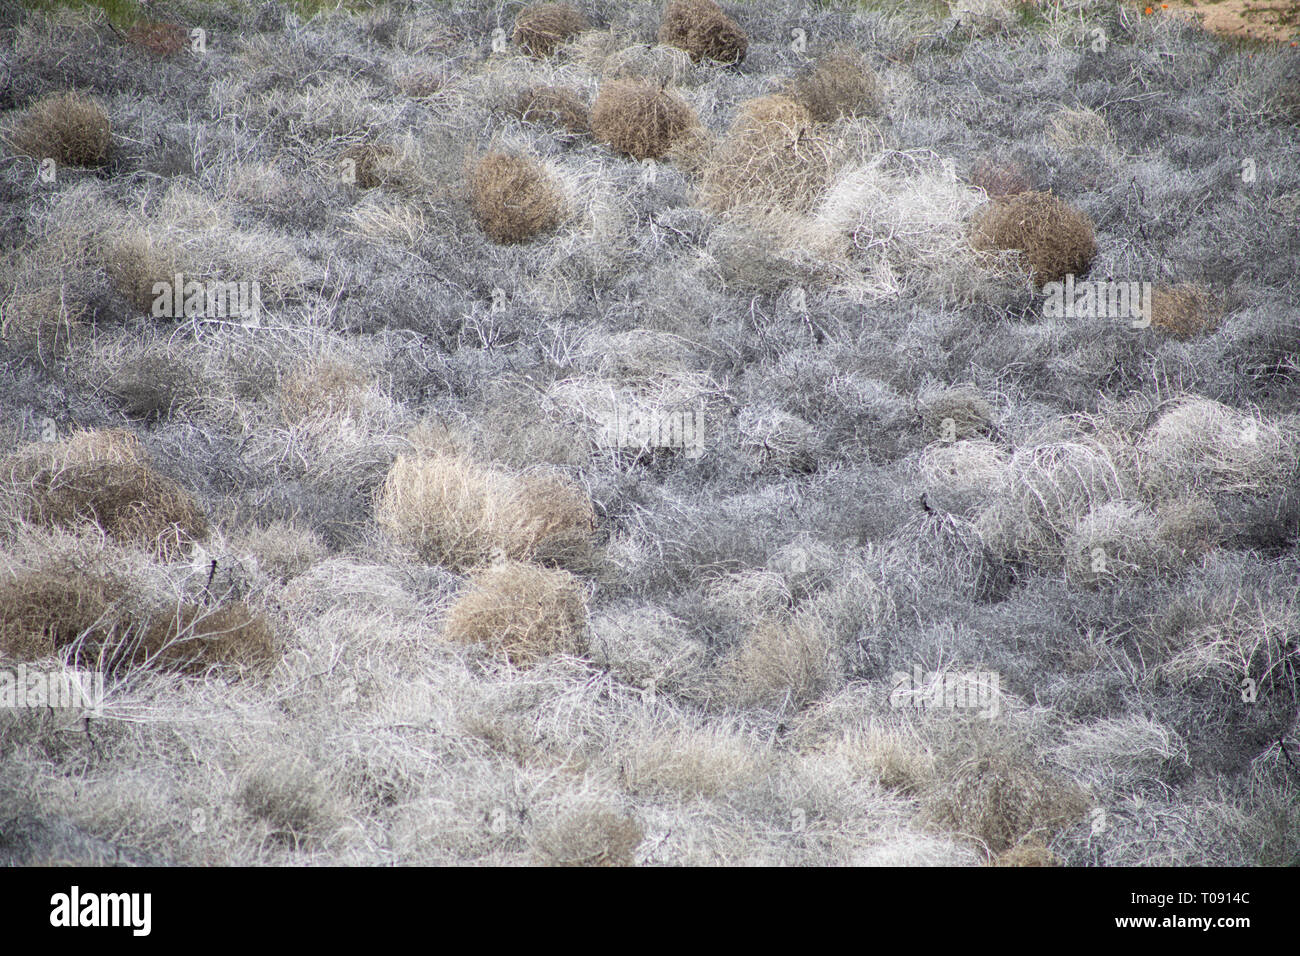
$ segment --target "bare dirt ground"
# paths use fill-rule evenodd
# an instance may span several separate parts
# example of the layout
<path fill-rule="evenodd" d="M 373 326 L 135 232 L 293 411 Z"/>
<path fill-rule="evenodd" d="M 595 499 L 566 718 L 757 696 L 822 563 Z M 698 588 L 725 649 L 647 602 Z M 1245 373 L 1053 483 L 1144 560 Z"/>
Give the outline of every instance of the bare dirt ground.
<path fill-rule="evenodd" d="M 1152 15 L 1159 13 L 1191 17 L 1199 22 L 1208 30 L 1219 35 L 1265 41 L 1295 43 L 1300 40 L 1300 4 L 1294 0 L 1167 0 L 1160 3 L 1139 2 L 1139 6 L 1152 11 Z"/>

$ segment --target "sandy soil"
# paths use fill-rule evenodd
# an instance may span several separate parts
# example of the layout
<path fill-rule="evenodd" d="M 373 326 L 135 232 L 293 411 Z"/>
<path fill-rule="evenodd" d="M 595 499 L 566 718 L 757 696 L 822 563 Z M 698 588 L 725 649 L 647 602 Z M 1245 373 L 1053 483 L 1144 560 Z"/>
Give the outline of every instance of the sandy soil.
<path fill-rule="evenodd" d="M 1300 41 L 1300 0 L 1170 0 L 1164 3 L 1148 3 L 1140 1 L 1141 5 L 1156 12 L 1184 15 L 1199 19 L 1207 29 L 1219 34 L 1267 41 L 1292 42 Z"/>

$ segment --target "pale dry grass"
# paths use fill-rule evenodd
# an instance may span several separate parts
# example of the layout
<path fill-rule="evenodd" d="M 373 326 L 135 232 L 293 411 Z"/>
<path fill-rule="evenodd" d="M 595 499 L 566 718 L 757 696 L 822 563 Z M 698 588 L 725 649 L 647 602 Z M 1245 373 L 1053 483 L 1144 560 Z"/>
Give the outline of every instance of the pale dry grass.
<path fill-rule="evenodd" d="M 943 768 L 923 797 L 922 819 L 927 823 L 975 842 L 990 854 L 1001 854 L 1028 839 L 1051 840 L 1059 831 L 1083 818 L 1089 807 L 1088 797 L 1076 785 L 1029 765 L 1023 755 L 992 752 L 970 756 L 952 766 Z"/>
<path fill-rule="evenodd" d="M 156 204 L 124 215 L 115 209 L 100 218 L 95 233 L 99 259 L 116 288 L 138 311 L 153 315 L 158 283 L 165 283 L 169 292 L 179 272 L 183 283 L 216 281 L 258 283 L 261 301 L 269 307 L 299 291 L 308 273 L 293 244 L 270 230 L 238 227 L 230 203 L 211 196 L 189 181 L 176 180 Z"/>
<path fill-rule="evenodd" d="M 48 366 L 64 356 L 73 345 L 83 339 L 86 327 L 82 319 L 85 313 L 84 307 L 70 300 L 62 287 L 47 286 L 28 292 L 12 291 L 9 296 L 0 301 L 0 341 L 8 346 L 31 354 L 43 365 Z"/>
<path fill-rule="evenodd" d="M 1147 575 L 1154 571 L 1163 556 L 1156 550 L 1156 517 L 1139 503 L 1128 501 L 1109 501 L 1092 509 L 1080 518 L 1063 542 L 1065 572 L 1067 580 L 1079 586 L 1095 587 Z"/>
<path fill-rule="evenodd" d="M 1104 151 L 1114 147 L 1115 139 L 1103 116 L 1094 110 L 1086 108 L 1069 109 L 1065 108 L 1052 115 L 1047 134 L 1048 142 L 1061 149 L 1094 149 Z"/>
<path fill-rule="evenodd" d="M 300 366 L 282 379 L 279 390 L 279 402 L 286 420 L 290 423 L 300 423 L 307 419 L 327 417 L 351 411 L 367 385 L 367 379 L 364 371 L 348 363 L 327 357 Z"/>
<path fill-rule="evenodd" d="M 47 527 L 0 514 L 1 632 L 61 668 L 74 648 L 121 647 L 119 627 L 192 650 L 265 619 L 281 640 L 254 681 L 229 666 L 137 667 L 110 683 L 105 720 L 0 707 L 0 749 L 17 788 L 0 789 L 0 820 L 42 820 L 179 865 L 1003 865 L 1289 862 L 1295 847 L 1290 763 L 1253 725 L 1230 744 L 1251 769 L 1238 775 L 1205 767 L 1185 728 L 1236 720 L 1242 680 L 1258 680 L 1263 704 L 1295 683 L 1296 604 L 1285 585 L 1298 434 L 1286 407 L 1288 327 L 1271 322 L 1280 257 L 1246 263 L 1258 299 L 1223 323 L 1208 286 L 1157 289 L 1153 344 L 1145 358 L 1084 327 L 1021 326 L 1014 252 L 975 260 L 967 239 L 979 192 L 956 180 L 971 147 L 1012 128 L 1050 134 L 970 176 L 992 196 L 1052 184 L 1099 215 L 1100 267 L 1161 250 L 1114 242 L 1131 218 L 1200 194 L 1214 145 L 1185 124 L 1189 107 L 1232 108 L 1243 145 L 1277 130 L 1260 77 L 1229 61 L 1225 90 L 1188 87 L 1200 49 L 1140 18 L 1108 58 L 1078 57 L 1098 11 L 968 0 L 937 6 L 889 3 L 867 14 L 816 12 L 810 54 L 851 38 L 892 64 L 869 72 L 859 50 L 800 75 L 780 11 L 732 10 L 754 33 L 743 68 L 654 42 L 658 8 L 600 7 L 610 27 L 556 35 L 546 58 L 491 54 L 487 31 L 520 9 L 331 15 L 294 30 L 247 31 L 203 60 L 212 76 L 180 78 L 170 113 L 131 96 L 149 77 L 101 75 L 123 176 L 68 171 L 6 224 L 16 248 L 0 258 L 0 337 L 17 359 L 1 436 L 20 459 L 47 414 L 62 423 L 128 416 L 157 459 L 102 441 L 100 469 L 163 466 L 202 496 L 213 526 L 192 560 L 84 521 Z M 473 226 L 463 160 L 486 149 L 536 158 L 562 199 L 563 217 L 534 244 L 485 243 Z M 888 670 L 936 654 L 938 675 L 980 659 L 1042 704 L 982 731 L 888 699 Z M 115 55 L 112 36 L 68 9 L 11 30 L 17 102 Z M 272 308 L 265 326 L 150 320 L 152 285 L 184 278 L 261 281 Z M 584 103 L 611 81 L 634 81 L 698 114 L 660 136 L 659 112 L 619 118 L 627 142 L 664 151 L 640 169 L 586 138 Z M 614 445 L 622 415 L 703 411 L 705 452 Z M 1106 95 L 1141 48 L 1156 56 L 1171 98 L 1142 114 Z M 1170 263 L 1210 284 L 1211 263 L 1194 244 L 1204 211 L 1191 206 Z M 1105 111 L 1059 110 L 1059 79 L 1076 69 Z M 773 128 L 825 147 L 828 162 L 792 167 Z M 1103 792 L 1108 829 L 1091 835 L 1077 808 L 1079 783 Z M 1257 504 L 1282 544 L 1278 554 L 1241 546 Z M 726 162 L 732 201 L 701 210 L 694 192 Z M 1276 219 L 1225 216 L 1220 232 L 1276 239 Z M 1000 52 L 1025 56 L 1027 89 L 998 86 Z M 1103 414 L 1063 419 L 1063 408 L 1093 407 L 1083 375 L 1104 376 Z M 453 445 L 410 432 L 421 415 L 437 415 L 458 438 Z M 1144 369 L 1143 401 L 1112 408 L 1111 394 Z M 1140 163 L 1115 148 L 1142 128 L 1152 149 Z M 33 859 L 84 862 L 82 849 L 40 845 Z M 972 74 L 933 103 L 933 72 Z M 193 177 L 154 170 L 191 151 Z M 900 138 L 948 153 L 881 152 Z M 596 512 L 612 541 L 593 562 Z M 986 570 L 1015 582 L 982 597 Z M 212 123 L 186 127 L 193 96 Z M 94 774 L 64 772 L 93 748 Z M 23 159 L 6 195 L 27 195 Z M 1296 205 L 1284 182 L 1271 211 Z M 592 573 L 591 586 L 545 564 Z"/>
<path fill-rule="evenodd" d="M 873 781 L 881 787 L 904 796 L 915 796 L 932 782 L 935 771 L 935 756 L 922 740 L 902 729 L 874 723 L 817 731 L 815 718 L 799 728 L 800 740 L 808 739 L 807 750 L 845 764 L 857 775 Z"/>
<path fill-rule="evenodd" d="M 1204 397 L 1192 395 L 1173 400 L 1146 431 L 1140 442 L 1141 484 L 1152 495 L 1163 497 L 1189 492 L 1236 492 L 1257 494 L 1283 481 L 1296 466 L 1300 453 L 1300 434 L 1292 423 L 1265 420 L 1248 410 L 1239 410 Z"/>
<path fill-rule="evenodd" d="M 811 114 L 793 99 L 771 96 L 745 103 L 728 133 L 714 151 L 703 171 L 699 191 L 700 203 L 716 213 L 743 207 L 808 212 L 830 180 L 843 154 L 837 144 L 814 129 Z"/>
<path fill-rule="evenodd" d="M 134 668 L 158 668 L 202 676 L 215 668 L 230 671 L 265 671 L 276 659 L 278 651 L 274 630 L 265 616 L 236 600 L 211 607 L 182 602 L 177 605 L 153 603 L 131 578 L 108 568 L 83 568 L 65 558 L 0 577 L 0 649 L 7 658 L 29 662 L 63 655 L 79 667 L 113 675 Z"/>
<path fill-rule="evenodd" d="M 1212 592 L 1201 590 L 1180 597 L 1169 605 L 1155 622 L 1158 640 L 1166 656 L 1158 672 L 1184 684 L 1207 679 L 1220 682 L 1236 692 L 1247 677 L 1261 685 L 1274 680 L 1295 681 L 1300 662 L 1295 643 L 1300 636 L 1300 609 L 1293 598 L 1257 593 Z"/>
<path fill-rule="evenodd" d="M 913 289 L 922 294 L 970 299 L 986 291 L 991 280 L 975 259 L 966 236 L 967 222 L 981 203 L 981 193 L 959 180 L 953 166 L 931 153 L 883 153 L 844 168 L 829 186 L 813 218 L 816 225 L 848 237 L 857 275 L 843 287 L 866 299 L 892 298 Z"/>
<path fill-rule="evenodd" d="M 1070 440 L 1026 444 L 1012 455 L 1010 466 L 1012 477 L 1002 494 L 993 498 L 978 516 L 976 525 L 984 541 L 999 555 L 1018 555 L 1054 568 L 1063 558 L 1062 541 L 1073 533 L 1078 520 L 1092 510 L 1112 501 L 1136 498 L 1137 490 L 1131 456 L 1123 445 L 1102 436 L 1077 436 Z"/>
<path fill-rule="evenodd" d="M 706 655 L 705 643 L 688 635 L 683 623 L 660 609 L 651 607 L 619 606 L 595 614 L 592 621 L 590 657 L 595 664 L 608 669 L 626 683 L 652 693 L 670 693 L 695 684 Z"/>
<path fill-rule="evenodd" d="M 1063 770 L 1075 774 L 1084 774 L 1100 783 L 1115 779 L 1129 784 L 1146 779 L 1157 779 L 1169 769 L 1187 763 L 1187 744 L 1165 725 L 1148 717 L 1133 714 L 1121 717 L 1101 719 L 1069 730 L 1061 741 L 1050 753 L 1055 764 Z"/>
<path fill-rule="evenodd" d="M 263 526 L 254 526 L 236 537 L 237 544 L 255 558 L 258 569 L 280 582 L 285 582 L 307 571 L 326 558 L 329 549 L 314 531 L 287 521 L 272 521 Z"/>
<path fill-rule="evenodd" d="M 986 440 L 974 439 L 948 443 L 935 443 L 926 447 L 921 456 L 920 467 L 927 501 L 931 507 L 954 513 L 967 513 L 978 509 L 1005 492 L 1012 478 L 1011 455 L 994 443 Z"/>
<path fill-rule="evenodd" d="M 634 816 L 625 811 L 597 803 L 589 803 L 551 811 L 551 818 L 545 820 L 531 832 L 530 841 L 540 861 L 545 865 L 564 866 L 628 866 L 635 863 L 637 850 L 644 840 L 644 829 Z"/>
<path fill-rule="evenodd" d="M 641 795 L 659 795 L 684 800 L 702 798 L 713 799 L 753 784 L 774 762 L 751 740 L 725 725 L 713 725 L 701 728 L 679 727 L 652 724 L 634 732 L 634 736 L 621 747 L 620 774 L 630 793 Z"/>
<path fill-rule="evenodd" d="M 759 620 L 724 667 L 723 679 L 729 696 L 744 704 L 797 710 L 833 689 L 838 676 L 838 667 L 832 647 L 820 622 L 807 615 L 801 617 L 772 615 Z"/>
<path fill-rule="evenodd" d="M 520 562 L 506 562 L 474 572 L 471 589 L 454 603 L 448 613 L 445 630 L 448 639 L 457 643 L 485 645 L 492 654 L 505 657 L 513 665 L 523 667 L 555 654 L 577 655 L 585 651 L 587 622 L 584 593 L 577 579 L 567 571 L 546 569 Z"/>
<path fill-rule="evenodd" d="M 648 46 L 641 44 L 627 46 L 626 38 L 612 32 L 591 31 L 579 38 L 572 47 L 575 58 L 603 80 L 631 79 L 646 80 L 661 86 L 678 86 L 687 84 L 696 74 L 697 68 L 686 51 L 664 44 Z"/>
<path fill-rule="evenodd" d="M 514 476 L 455 454 L 435 454 L 431 456 L 399 455 L 380 490 L 375 519 L 402 544 L 415 550 L 422 560 L 461 571 L 498 558 L 525 560 L 581 568 L 591 560 L 595 514 L 585 493 L 554 475 L 542 473 Z"/>
<path fill-rule="evenodd" d="M 93 527 L 122 542 L 150 549 L 161 556 L 175 556 L 208 534 L 208 521 L 194 497 L 177 483 L 155 472 L 140 441 L 130 432 L 112 429 L 80 431 L 61 441 L 33 443 L 0 460 L 0 480 L 4 481 L 7 508 L 22 521 L 51 527 Z"/>

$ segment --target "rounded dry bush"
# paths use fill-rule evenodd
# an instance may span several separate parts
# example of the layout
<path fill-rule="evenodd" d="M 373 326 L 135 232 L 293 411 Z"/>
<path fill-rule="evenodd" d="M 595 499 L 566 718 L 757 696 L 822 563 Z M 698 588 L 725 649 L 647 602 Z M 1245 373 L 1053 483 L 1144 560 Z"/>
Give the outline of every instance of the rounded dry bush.
<path fill-rule="evenodd" d="M 528 88 L 520 92 L 514 104 L 515 112 L 526 122 L 541 123 L 566 130 L 571 133 L 580 134 L 590 133 L 590 122 L 588 108 L 575 91 L 567 87 L 541 85 Z"/>
<path fill-rule="evenodd" d="M 329 556 L 328 546 L 312 528 L 274 519 L 263 527 L 253 527 L 240 534 L 240 544 L 255 557 L 258 569 L 283 584 L 309 570 Z"/>
<path fill-rule="evenodd" d="M 1027 442 L 1013 454 L 1006 483 L 992 496 L 975 521 L 980 535 L 994 553 L 1004 557 L 1013 556 L 1046 567 L 1059 567 L 1063 558 L 1062 543 L 1073 532 L 1080 517 L 1108 501 L 1138 498 L 1128 452 L 1107 440 Z"/>
<path fill-rule="evenodd" d="M 1140 505 L 1129 501 L 1111 501 L 1100 505 L 1081 517 L 1063 543 L 1065 573 L 1068 582 L 1075 586 L 1093 589 L 1154 572 L 1158 564 L 1168 563 L 1155 549 L 1157 524 L 1154 516 Z"/>
<path fill-rule="evenodd" d="M 591 26 L 584 14 L 571 5 L 563 3 L 536 3 L 523 8 L 516 17 L 512 37 L 513 43 L 530 56 L 541 58 L 550 56 L 560 47 Z"/>
<path fill-rule="evenodd" d="M 675 796 L 714 798 L 739 790 L 761 778 L 769 767 L 766 754 L 745 737 L 724 726 L 694 730 L 652 725 L 628 741 L 619 759 L 622 770 L 621 781 L 628 792 L 640 796 Z"/>
<path fill-rule="evenodd" d="M 941 388 L 925 391 L 918 399 L 922 421 L 928 437 L 936 437 L 945 441 L 955 441 L 987 435 L 992 427 L 994 419 L 994 410 L 987 400 L 974 388 L 960 386 L 951 388 Z"/>
<path fill-rule="evenodd" d="M 444 633 L 449 640 L 459 643 L 485 645 L 491 653 L 503 656 L 516 666 L 529 666 L 555 654 L 579 655 L 586 651 L 587 616 L 584 591 L 578 579 L 567 571 L 541 568 L 524 562 L 510 561 L 477 571 L 472 575 L 472 587 L 452 605 L 448 613 Z"/>
<path fill-rule="evenodd" d="M 21 152 L 38 160 L 52 158 L 59 165 L 90 168 L 103 165 L 108 161 L 112 144 L 110 121 L 106 112 L 97 102 L 75 91 L 47 96 L 36 102 L 26 113 L 13 136 L 13 144 Z"/>
<path fill-rule="evenodd" d="M 28 354 L 42 364 L 62 358 L 73 345 L 80 340 L 86 327 L 82 321 L 86 310 L 81 304 L 67 301 L 61 289 L 48 288 L 24 293 L 16 293 L 0 304 L 0 342 L 11 348 Z"/>
<path fill-rule="evenodd" d="M 150 659 L 167 668 L 191 674 L 203 674 L 213 668 L 233 668 L 239 670 L 265 670 L 274 664 L 279 655 L 274 630 L 265 616 L 238 600 L 214 607 L 185 603 L 154 619 L 144 643 Z"/>
<path fill-rule="evenodd" d="M 879 79 L 865 59 L 855 52 L 839 51 L 821 58 L 813 67 L 787 83 L 784 92 L 805 107 L 815 122 L 831 123 L 840 118 L 879 114 L 882 105 Z"/>
<path fill-rule="evenodd" d="M 297 846 L 313 844 L 332 827 L 338 815 L 333 796 L 325 781 L 306 759 L 296 756 L 290 758 L 268 759 L 253 768 L 241 783 L 236 801 L 247 813 L 269 825 L 272 838 Z"/>
<path fill-rule="evenodd" d="M 482 230 L 495 242 L 506 244 L 523 242 L 558 226 L 563 208 L 563 197 L 557 185 L 540 164 L 530 158 L 494 152 L 481 157 L 472 167 L 469 174 L 469 186 L 471 209 Z"/>
<path fill-rule="evenodd" d="M 1151 326 L 1183 341 L 1213 331 L 1222 313 L 1216 299 L 1202 286 L 1191 282 L 1170 286 L 1160 285 L 1152 292 Z"/>
<path fill-rule="evenodd" d="M 613 80 L 602 85 L 590 114 L 591 129 L 595 137 L 618 152 L 638 160 L 661 157 L 690 130 L 699 125 L 698 119 L 691 107 L 677 95 L 668 92 L 651 83 L 637 80 Z"/>
<path fill-rule="evenodd" d="M 102 380 L 103 392 L 119 402 L 123 412 L 130 417 L 154 420 L 173 414 L 182 409 L 196 406 L 205 392 L 205 376 L 183 353 L 178 355 L 164 346 L 144 345 L 126 352 L 106 369 L 108 378 Z"/>
<path fill-rule="evenodd" d="M 1063 280 L 1067 274 L 1082 275 L 1088 271 L 1097 251 L 1093 224 L 1087 216 L 1047 192 L 1031 191 L 993 201 L 975 216 L 972 243 L 978 251 L 1014 251 L 1029 269 L 1036 285 Z"/>
<path fill-rule="evenodd" d="M 1053 145 L 1064 150 L 1098 148 L 1114 145 L 1114 136 L 1102 115 L 1091 109 L 1066 109 L 1061 110 L 1052 117 L 1046 139 Z"/>
<path fill-rule="evenodd" d="M 282 414 L 287 422 L 293 423 L 345 413 L 352 408 L 367 384 L 365 375 L 353 365 L 332 359 L 322 359 L 297 368 L 280 382 L 279 399 Z"/>
<path fill-rule="evenodd" d="M 438 454 L 426 457 L 398 456 L 380 492 L 375 518 L 397 541 L 415 550 L 422 560 L 456 570 L 468 570 L 498 558 L 528 560 L 580 569 L 590 563 L 596 512 L 585 492 L 551 475 L 531 475 L 520 478 L 456 455 Z"/>
<path fill-rule="evenodd" d="M 596 805 L 574 808 L 545 821 L 531 836 L 530 842 L 540 863 L 553 866 L 631 866 L 635 861 L 635 852 L 645 838 L 643 828 L 633 816 L 617 809 Z"/>
<path fill-rule="evenodd" d="M 0 461 L 0 481 L 22 520 L 43 526 L 71 528 L 92 524 L 118 542 L 142 548 L 168 560 L 178 556 L 191 542 L 205 538 L 208 532 L 208 521 L 193 496 L 172 480 L 153 471 L 143 447 L 132 433 L 119 430 L 84 431 L 60 442 L 30 444 Z"/>
<path fill-rule="evenodd" d="M 1177 498 L 1191 491 L 1210 493 L 1230 492 L 1263 496 L 1283 485 L 1300 462 L 1300 436 L 1293 427 L 1257 418 L 1253 413 L 1241 411 L 1204 397 L 1192 395 L 1173 400 L 1144 434 L 1140 446 L 1139 465 L 1143 489 L 1159 499 Z"/>
<path fill-rule="evenodd" d="M 593 504 L 585 491 L 553 474 L 539 473 L 522 476 L 515 484 L 503 515 L 511 529 L 510 538 L 515 552 L 543 565 L 567 567 L 576 570 L 586 569 L 590 565 L 597 520 Z"/>
<path fill-rule="evenodd" d="M 1063 865 L 1060 859 L 1038 840 L 1028 840 L 1023 843 L 999 853 L 990 865 L 997 867 L 1058 867 Z"/>
<path fill-rule="evenodd" d="M 658 35 L 659 42 L 686 51 L 694 62 L 708 59 L 727 64 L 738 63 L 744 59 L 748 48 L 748 37 L 744 30 L 712 0 L 669 0 L 664 12 Z"/>
<path fill-rule="evenodd" d="M 394 167 L 397 153 L 393 148 L 384 144 L 372 143 L 359 143 L 351 146 L 341 152 L 336 161 L 341 170 L 351 172 L 351 181 L 361 188 L 373 189 L 395 181 L 396 171 Z"/>
<path fill-rule="evenodd" d="M 767 209 L 755 202 L 736 208 L 743 211 L 743 216 L 729 217 L 721 222 L 708 239 L 706 250 L 725 286 L 756 294 L 764 294 L 775 288 L 798 285 L 806 287 L 830 279 L 836 273 L 826 265 L 841 253 L 833 237 L 828 237 L 825 231 L 807 227 L 805 219 L 779 208 Z"/>
<path fill-rule="evenodd" d="M 832 146 L 814 133 L 808 111 L 789 97 L 767 96 L 745 103 L 725 138 L 713 153 L 703 172 L 699 192 L 700 204 L 718 213 L 741 207 L 788 212 L 809 210 L 828 183 L 835 170 L 836 153 Z"/>
<path fill-rule="evenodd" d="M 1260 683 L 1284 682 L 1293 687 L 1295 659 L 1295 635 L 1300 632 L 1300 612 L 1293 592 L 1284 596 L 1256 589 L 1223 588 L 1202 584 L 1173 597 L 1151 622 L 1151 633 L 1145 642 L 1159 658 L 1154 662 L 1159 676 L 1170 678 L 1179 685 L 1212 683 L 1236 690 L 1247 676 Z"/>
<path fill-rule="evenodd" d="M 921 792 L 932 779 L 934 771 L 934 756 L 908 735 L 898 730 L 873 728 L 860 735 L 849 735 L 842 743 L 860 754 L 860 758 L 881 786 L 907 796 L 911 796 Z"/>
<path fill-rule="evenodd" d="M 404 74 L 397 78 L 397 86 L 405 95 L 417 99 L 434 97 L 450 88 L 451 84 L 448 77 L 445 73 L 436 73 L 430 70 L 423 70 L 417 69 Z"/>
<path fill-rule="evenodd" d="M 637 79 L 655 83 L 660 86 L 676 86 L 687 80 L 696 68 L 689 55 L 683 50 L 660 44 L 649 45 L 641 43 L 618 49 L 618 38 L 608 34 L 611 38 L 610 49 L 602 53 L 597 65 L 603 82 L 618 79 Z"/>
<path fill-rule="evenodd" d="M 922 798 L 922 819 L 930 825 L 979 842 L 992 854 L 1000 854 L 1020 844 L 1028 838 L 1049 839 L 1064 827 L 1083 817 L 1089 806 L 1086 796 L 1073 784 L 1047 776 L 1028 764 L 1026 757 L 999 753 L 975 755 L 937 776 Z"/>
<path fill-rule="evenodd" d="M 931 510 L 957 514 L 967 513 L 987 505 L 989 501 L 1003 494 L 1013 474 L 1010 465 L 1010 455 L 993 442 L 981 439 L 960 439 L 950 442 L 941 441 L 925 447 L 919 462 L 926 504 Z"/>
<path fill-rule="evenodd" d="M 142 21 L 129 28 L 126 33 L 126 41 L 132 46 L 159 57 L 168 57 L 180 52 L 188 45 L 188 33 L 180 24 L 155 21 Z"/>
<path fill-rule="evenodd" d="M 820 698 L 834 683 L 837 671 L 833 653 L 824 628 L 816 620 L 780 615 L 770 615 L 761 619 L 745 639 L 735 656 L 725 662 L 724 677 L 731 697 L 743 706 L 786 706 L 797 709 Z"/>
<path fill-rule="evenodd" d="M 0 652 L 11 658 L 31 661 L 70 651 L 73 663 L 111 672 L 142 666 L 200 676 L 214 668 L 242 670 L 265 669 L 276 661 L 278 652 L 273 630 L 265 616 L 236 601 L 211 608 L 184 602 L 179 605 L 151 606 L 129 579 L 111 571 L 83 569 L 70 560 L 61 560 L 0 580 Z"/>
<path fill-rule="evenodd" d="M 136 231 L 118 238 L 109 245 L 104 254 L 104 269 L 112 283 L 134 308 L 143 313 L 151 314 L 157 297 L 153 289 L 164 282 L 169 287 L 176 281 L 176 274 L 184 272 L 176 248 L 159 241 L 144 231 Z"/>
<path fill-rule="evenodd" d="M 737 114 L 730 128 L 732 134 L 745 130 L 760 129 L 772 124 L 776 124 L 786 127 L 793 135 L 813 124 L 812 116 L 805 106 L 788 95 L 771 94 L 743 101 L 738 108 Z"/>
<path fill-rule="evenodd" d="M 130 583 L 112 574 L 86 571 L 60 560 L 42 568 L 26 570 L 0 579 L 0 653 L 12 660 L 29 661 L 53 656 L 61 649 L 83 640 L 93 645 L 108 643 L 125 632 L 128 622 L 119 609 L 130 592 Z"/>

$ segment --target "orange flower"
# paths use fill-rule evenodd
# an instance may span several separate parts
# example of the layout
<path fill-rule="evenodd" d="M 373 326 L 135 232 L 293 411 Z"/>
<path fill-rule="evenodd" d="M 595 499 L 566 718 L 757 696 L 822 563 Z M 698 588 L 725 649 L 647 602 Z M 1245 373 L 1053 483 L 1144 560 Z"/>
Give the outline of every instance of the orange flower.
<path fill-rule="evenodd" d="M 1153 9 L 1150 7 L 1146 7 L 1144 10 L 1144 15 L 1150 15 L 1153 13 Z"/>

